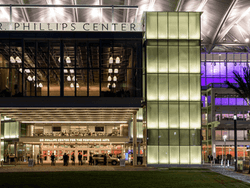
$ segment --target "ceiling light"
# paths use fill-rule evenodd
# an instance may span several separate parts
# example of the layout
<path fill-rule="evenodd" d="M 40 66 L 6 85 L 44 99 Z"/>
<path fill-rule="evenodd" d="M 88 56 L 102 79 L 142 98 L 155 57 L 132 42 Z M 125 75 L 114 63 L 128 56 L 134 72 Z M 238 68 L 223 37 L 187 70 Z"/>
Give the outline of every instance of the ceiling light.
<path fill-rule="evenodd" d="M 249 42 L 249 38 L 246 38 L 245 41 L 246 42 L 248 43 Z"/>
<path fill-rule="evenodd" d="M 30 69 L 25 69 L 24 72 L 29 73 L 30 73 Z"/>
<path fill-rule="evenodd" d="M 33 77 L 33 81 L 35 81 L 36 77 L 34 75 Z"/>
<path fill-rule="evenodd" d="M 71 77 L 69 76 L 67 76 L 67 81 L 71 81 Z"/>
<path fill-rule="evenodd" d="M 114 71 L 111 69 L 109 69 L 108 72 L 111 73 Z"/>
<path fill-rule="evenodd" d="M 109 61 L 110 64 L 113 64 L 113 58 L 114 57 L 110 56 Z"/>
<path fill-rule="evenodd" d="M 118 57 L 116 57 L 116 64 L 119 64 L 120 62 L 120 58 Z"/>
<path fill-rule="evenodd" d="M 66 59 L 66 63 L 71 63 L 70 57 L 67 57 Z"/>
<path fill-rule="evenodd" d="M 70 87 L 73 88 L 74 86 L 73 82 L 72 84 L 71 82 Z"/>
<path fill-rule="evenodd" d="M 223 38 L 223 41 L 226 41 L 226 38 Z"/>
<path fill-rule="evenodd" d="M 114 69 L 114 73 L 118 73 L 118 69 Z"/>
<path fill-rule="evenodd" d="M 70 73 L 74 73 L 74 69 L 70 69 L 70 71 L 69 69 Z"/>
<path fill-rule="evenodd" d="M 13 56 L 10 57 L 10 62 L 13 63 L 15 63 L 16 62 Z"/>
<path fill-rule="evenodd" d="M 29 76 L 26 78 L 30 81 L 32 81 L 32 77 L 30 76 Z"/>
<path fill-rule="evenodd" d="M 235 39 L 234 38 L 234 42 L 237 42 L 239 40 Z"/>
<path fill-rule="evenodd" d="M 77 83 L 76 82 L 76 87 L 79 88 L 79 84 Z"/>
<path fill-rule="evenodd" d="M 116 88 L 116 84 L 114 82 L 112 85 L 112 88 Z"/>
<path fill-rule="evenodd" d="M 111 76 L 108 76 L 108 81 L 111 81 L 112 80 Z"/>
<path fill-rule="evenodd" d="M 17 64 L 18 63 L 22 63 L 21 59 L 17 56 L 16 59 Z"/>
<path fill-rule="evenodd" d="M 75 81 L 75 76 L 73 76 L 72 79 L 72 81 Z"/>
<path fill-rule="evenodd" d="M 68 70 L 66 69 L 64 69 L 64 73 L 68 73 Z"/>
<path fill-rule="evenodd" d="M 109 88 L 111 84 L 109 82 L 107 85 L 107 88 Z"/>
<path fill-rule="evenodd" d="M 42 83 L 41 83 L 39 83 L 39 87 L 41 87 L 42 89 L 43 85 Z"/>
<path fill-rule="evenodd" d="M 113 81 L 117 81 L 117 77 L 115 75 L 113 78 Z"/>

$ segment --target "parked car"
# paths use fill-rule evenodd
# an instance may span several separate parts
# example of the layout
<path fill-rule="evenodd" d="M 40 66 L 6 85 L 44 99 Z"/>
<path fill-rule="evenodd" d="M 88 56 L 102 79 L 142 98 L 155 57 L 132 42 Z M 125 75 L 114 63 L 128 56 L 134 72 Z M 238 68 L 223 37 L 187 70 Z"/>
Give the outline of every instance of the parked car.
<path fill-rule="evenodd" d="M 94 156 L 93 154 L 93 159 L 95 163 L 96 166 L 98 163 L 104 163 L 104 155 L 102 154 L 95 154 Z M 112 164 L 113 165 L 117 165 L 118 164 L 120 160 L 117 158 L 112 157 L 108 156 L 107 157 L 107 162 Z"/>

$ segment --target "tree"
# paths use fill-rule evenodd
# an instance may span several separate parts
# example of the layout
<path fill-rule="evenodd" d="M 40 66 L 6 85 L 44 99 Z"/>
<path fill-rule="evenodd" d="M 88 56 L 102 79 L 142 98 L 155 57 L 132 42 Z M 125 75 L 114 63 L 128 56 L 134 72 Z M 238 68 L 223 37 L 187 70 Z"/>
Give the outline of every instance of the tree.
<path fill-rule="evenodd" d="M 243 70 L 244 73 L 242 77 L 237 71 L 233 71 L 234 76 L 234 80 L 235 80 L 237 84 L 231 83 L 229 81 L 225 81 L 225 84 L 229 87 L 227 88 L 232 88 L 238 95 L 239 97 L 244 99 L 247 103 L 247 105 L 249 105 L 250 95 L 250 68 L 248 71 L 245 67 Z"/>

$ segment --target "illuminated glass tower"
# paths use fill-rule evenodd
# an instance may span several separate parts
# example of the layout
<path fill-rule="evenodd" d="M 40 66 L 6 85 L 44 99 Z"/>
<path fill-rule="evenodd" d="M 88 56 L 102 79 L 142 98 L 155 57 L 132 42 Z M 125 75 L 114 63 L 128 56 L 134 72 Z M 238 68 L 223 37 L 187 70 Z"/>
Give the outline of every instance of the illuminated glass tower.
<path fill-rule="evenodd" d="M 145 16 L 146 32 L 146 92 L 147 114 L 147 134 L 148 139 L 147 146 L 147 164 L 201 164 L 201 143 L 200 139 L 201 121 L 201 105 L 200 101 L 201 97 L 200 82 L 200 12 L 147 12 Z"/>

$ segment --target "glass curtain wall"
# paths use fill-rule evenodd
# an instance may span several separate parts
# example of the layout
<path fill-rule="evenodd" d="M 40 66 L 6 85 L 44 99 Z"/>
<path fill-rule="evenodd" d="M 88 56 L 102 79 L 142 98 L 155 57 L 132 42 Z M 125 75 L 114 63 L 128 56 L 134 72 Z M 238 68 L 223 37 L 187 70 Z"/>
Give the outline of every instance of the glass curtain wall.
<path fill-rule="evenodd" d="M 55 96 L 78 96 L 111 97 L 142 97 L 142 68 L 142 49 L 142 40 L 89 40 L 46 40 L 13 40 L 9 40 L 1 40 L 0 45 L 0 96 L 4 97 Z"/>
<path fill-rule="evenodd" d="M 148 138 L 147 157 L 148 164 L 201 164 L 201 143 L 200 139 L 201 131 L 201 120 L 200 101 L 201 97 L 200 84 L 200 13 L 185 13 L 163 12 L 146 12 L 146 81 L 147 119 Z"/>

